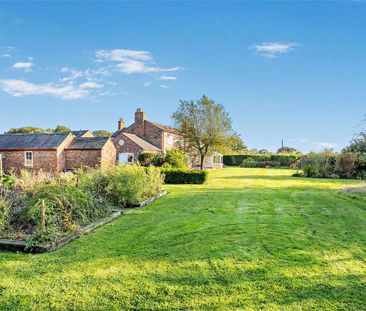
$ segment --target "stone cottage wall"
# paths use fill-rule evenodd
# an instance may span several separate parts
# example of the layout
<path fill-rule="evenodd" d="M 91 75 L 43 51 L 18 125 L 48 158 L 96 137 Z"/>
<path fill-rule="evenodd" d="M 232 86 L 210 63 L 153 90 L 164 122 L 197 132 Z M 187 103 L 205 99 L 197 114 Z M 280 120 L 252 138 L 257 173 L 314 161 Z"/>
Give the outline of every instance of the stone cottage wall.
<path fill-rule="evenodd" d="M 0 151 L 2 155 L 3 159 L 3 168 L 4 172 L 8 173 L 12 172 L 18 174 L 23 169 L 36 171 L 41 169 L 46 172 L 56 173 L 61 171 L 58 165 L 58 156 L 56 150 L 47 150 L 41 151 L 25 150 L 28 151 L 33 151 L 33 167 L 25 167 L 25 151 Z"/>
<path fill-rule="evenodd" d="M 65 167 L 70 170 L 73 169 L 77 169 L 83 167 L 87 167 L 92 168 L 99 167 L 101 163 L 102 154 L 102 150 L 85 150 L 87 149 L 80 150 L 66 149 L 65 152 Z"/>

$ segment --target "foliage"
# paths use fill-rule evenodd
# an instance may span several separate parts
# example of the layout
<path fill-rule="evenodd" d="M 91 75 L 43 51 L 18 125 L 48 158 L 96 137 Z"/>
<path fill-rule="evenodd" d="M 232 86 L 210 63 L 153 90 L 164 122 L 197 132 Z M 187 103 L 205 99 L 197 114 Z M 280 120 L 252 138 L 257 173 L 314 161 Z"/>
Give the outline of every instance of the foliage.
<path fill-rule="evenodd" d="M 109 132 L 110 131 L 102 130 L 95 130 L 93 133 L 94 136 L 99 137 L 109 137 L 113 134 Z"/>
<path fill-rule="evenodd" d="M 165 179 L 164 180 L 166 184 L 202 184 L 206 182 L 208 177 L 208 172 L 203 170 L 188 170 L 171 168 L 161 168 L 161 172 L 165 175 Z"/>
<path fill-rule="evenodd" d="M 4 133 L 9 134 L 13 134 L 30 133 L 41 133 L 45 132 L 45 130 L 41 128 L 29 126 L 26 127 L 14 128 L 9 129 L 7 132 Z"/>
<path fill-rule="evenodd" d="M 361 132 L 358 137 L 354 138 L 351 142 L 349 146 L 345 148 L 345 151 L 348 152 L 352 152 L 358 154 L 366 154 L 366 132 Z"/>
<path fill-rule="evenodd" d="M 174 149 L 168 150 L 164 156 L 160 153 L 156 153 L 144 152 L 139 154 L 138 159 L 140 165 L 147 167 L 152 166 L 172 168 L 180 168 L 184 169 L 188 168 L 188 161 L 186 156 L 183 152 L 178 149 Z"/>
<path fill-rule="evenodd" d="M 54 128 L 53 132 L 70 132 L 71 130 L 71 129 L 63 125 L 57 125 L 55 129 Z"/>
<path fill-rule="evenodd" d="M 115 206 L 123 207 L 126 206 L 131 206 L 161 191 L 161 187 L 163 182 L 163 178 L 160 174 L 159 169 L 152 167 L 145 168 L 134 165 L 129 165 L 125 166 L 119 166 L 116 168 L 110 169 L 106 174 L 106 178 L 108 179 L 107 194 L 108 201 Z"/>
<path fill-rule="evenodd" d="M 171 167 L 176 168 L 187 169 L 188 167 L 188 161 L 186 156 L 183 152 L 179 150 L 174 148 L 167 151 L 164 157 L 164 164 L 166 164 Z"/>
<path fill-rule="evenodd" d="M 13 188 L 15 184 L 15 179 L 12 175 L 8 175 L 4 174 L 5 175 L 0 175 L 0 186 L 2 186 L 8 188 Z"/>
<path fill-rule="evenodd" d="M 301 169 L 305 177 L 322 178 L 333 178 L 337 177 L 336 165 L 337 159 L 337 155 L 331 151 L 325 151 L 321 153 L 315 153 L 313 152 L 299 159 L 299 161 L 295 164 L 296 168 Z"/>
<path fill-rule="evenodd" d="M 336 166 L 336 170 L 341 178 L 351 178 L 357 175 L 356 171 L 358 160 L 358 158 L 356 154 L 351 152 L 344 151 L 337 157 Z"/>
<path fill-rule="evenodd" d="M 5 225 L 8 219 L 10 204 L 6 197 L 4 197 L 0 196 L 0 236 L 3 232 L 5 227 Z"/>
<path fill-rule="evenodd" d="M 223 154 L 239 154 L 244 152 L 248 149 L 247 148 L 240 134 L 234 132 L 227 140 L 225 145 L 221 146 L 220 148 L 216 148 L 216 151 L 220 152 Z"/>
<path fill-rule="evenodd" d="M 200 166 L 202 171 L 205 157 L 210 153 L 223 147 L 226 145 L 227 141 L 232 135 L 231 119 L 229 117 L 223 106 L 214 102 L 214 101 L 203 95 L 201 99 L 194 101 L 181 100 L 179 108 L 172 116 L 176 127 L 178 131 L 182 136 L 184 141 L 192 153 L 199 155 L 200 159 Z"/>
<path fill-rule="evenodd" d="M 60 237 L 78 230 L 82 226 L 108 215 L 113 208 L 121 208 L 132 205 L 155 194 L 161 190 L 163 179 L 158 169 L 141 167 L 133 165 L 115 167 L 103 172 L 97 169 L 91 170 L 79 170 L 76 174 L 68 173 L 57 176 L 52 176 L 41 171 L 35 172 L 23 171 L 20 176 L 16 178 L 14 191 L 15 195 L 12 199 L 7 231 L 23 232 L 25 227 L 32 235 L 30 242 L 55 241 Z M 41 216 L 40 203 L 43 199 L 46 205 L 47 232 L 43 233 L 39 231 Z"/>
<path fill-rule="evenodd" d="M 226 166 L 241 166 L 246 158 L 250 158 L 260 164 L 256 165 L 260 167 L 267 166 L 275 167 L 279 166 L 284 167 L 289 167 L 295 163 L 298 159 L 303 156 L 299 154 L 268 154 L 264 153 L 260 154 L 256 153 L 246 153 L 248 154 L 234 155 L 227 155 L 223 157 L 223 161 Z"/>
<path fill-rule="evenodd" d="M 277 153 L 282 154 L 291 154 L 298 153 L 298 151 L 294 148 L 285 146 L 280 148 L 277 151 Z"/>
<path fill-rule="evenodd" d="M 245 158 L 240 166 L 242 167 L 246 167 L 250 168 L 250 167 L 252 168 L 257 167 L 257 163 L 258 163 L 254 158 L 250 157 L 246 158 Z"/>

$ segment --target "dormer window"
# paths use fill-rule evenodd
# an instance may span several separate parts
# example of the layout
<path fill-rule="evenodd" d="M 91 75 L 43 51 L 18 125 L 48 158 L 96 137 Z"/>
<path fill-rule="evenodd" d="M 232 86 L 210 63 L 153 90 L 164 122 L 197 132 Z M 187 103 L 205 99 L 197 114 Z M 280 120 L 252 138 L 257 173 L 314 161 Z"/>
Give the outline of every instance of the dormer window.
<path fill-rule="evenodd" d="M 33 152 L 31 151 L 27 151 L 24 153 L 25 167 L 33 167 Z"/>

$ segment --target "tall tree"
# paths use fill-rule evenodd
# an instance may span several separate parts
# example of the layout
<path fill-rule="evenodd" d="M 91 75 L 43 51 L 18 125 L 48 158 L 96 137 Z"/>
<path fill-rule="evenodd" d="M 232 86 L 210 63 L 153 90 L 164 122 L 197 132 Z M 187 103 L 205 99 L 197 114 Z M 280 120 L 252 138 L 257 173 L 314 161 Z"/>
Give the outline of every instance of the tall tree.
<path fill-rule="evenodd" d="M 181 100 L 178 109 L 172 116 L 176 128 L 183 138 L 185 145 L 196 153 L 200 158 L 200 168 L 203 169 L 205 159 L 208 154 L 223 147 L 227 144 L 227 140 L 232 136 L 232 121 L 222 105 L 217 104 L 206 96 L 204 94 L 201 99 L 194 101 Z"/>

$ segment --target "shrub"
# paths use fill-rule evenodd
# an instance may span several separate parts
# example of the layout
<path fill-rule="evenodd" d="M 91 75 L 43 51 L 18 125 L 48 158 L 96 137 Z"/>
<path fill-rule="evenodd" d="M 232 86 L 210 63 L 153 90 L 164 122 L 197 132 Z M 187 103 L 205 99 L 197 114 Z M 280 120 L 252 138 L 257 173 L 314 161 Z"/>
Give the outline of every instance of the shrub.
<path fill-rule="evenodd" d="M 244 160 L 248 158 L 252 158 L 254 161 L 259 162 L 268 161 L 279 162 L 281 167 L 289 167 L 294 164 L 297 160 L 304 156 L 300 154 L 257 154 L 255 153 L 251 154 L 247 153 L 249 154 L 235 155 L 227 155 L 223 157 L 223 163 L 227 166 L 241 166 Z"/>
<path fill-rule="evenodd" d="M 13 188 L 15 184 L 15 178 L 11 175 L 0 175 L 0 186 L 2 186 L 8 188 Z"/>
<path fill-rule="evenodd" d="M 297 161 L 295 168 L 302 170 L 305 177 L 333 178 L 337 177 L 336 166 L 336 162 L 337 156 L 332 152 L 326 151 L 321 153 L 310 153 L 306 156 Z"/>
<path fill-rule="evenodd" d="M 257 163 L 257 167 L 263 167 L 261 168 L 272 167 L 280 167 L 281 165 L 281 163 L 277 161 L 262 161 Z"/>
<path fill-rule="evenodd" d="M 206 182 L 208 177 L 208 171 L 194 170 L 172 169 L 163 169 L 162 167 L 161 171 L 165 176 L 165 183 L 170 184 L 202 184 Z"/>
<path fill-rule="evenodd" d="M 341 178 L 351 178 L 356 176 L 357 175 L 356 170 L 358 162 L 358 158 L 356 154 L 349 152 L 343 152 L 337 157 L 336 168 L 336 169 L 338 173 Z"/>
<path fill-rule="evenodd" d="M 242 167 L 252 168 L 257 167 L 257 161 L 255 159 L 251 158 L 247 158 L 242 161 L 241 166 Z"/>
<path fill-rule="evenodd" d="M 106 176 L 109 182 L 107 189 L 107 196 L 109 200 L 113 205 L 121 207 L 129 206 L 135 204 L 160 191 L 163 182 L 163 178 L 160 173 L 159 169 L 152 167 L 147 168 L 134 165 L 130 165 L 126 166 L 120 166 L 116 168 L 113 168 L 106 173 Z"/>
<path fill-rule="evenodd" d="M 6 222 L 7 222 L 9 210 L 10 205 L 6 198 L 0 197 L 0 236 L 4 230 Z"/>
<path fill-rule="evenodd" d="M 138 155 L 138 159 L 139 163 L 143 166 L 149 166 L 153 165 L 155 161 L 156 155 L 155 153 L 145 152 L 143 152 Z"/>
<path fill-rule="evenodd" d="M 174 148 L 175 149 L 168 150 L 164 158 L 164 164 L 168 164 L 172 167 L 176 168 L 187 169 L 188 167 L 188 161 L 186 156 L 183 152 L 179 150 Z"/>

